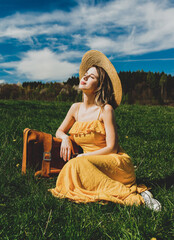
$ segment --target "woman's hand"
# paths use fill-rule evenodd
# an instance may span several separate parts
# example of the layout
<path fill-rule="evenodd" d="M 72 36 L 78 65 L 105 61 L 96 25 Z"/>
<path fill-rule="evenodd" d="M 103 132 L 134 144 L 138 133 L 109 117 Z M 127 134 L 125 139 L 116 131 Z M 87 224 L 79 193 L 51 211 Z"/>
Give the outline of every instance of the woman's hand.
<path fill-rule="evenodd" d="M 74 152 L 73 148 L 72 143 L 68 135 L 66 135 L 62 140 L 61 146 L 60 149 L 60 157 L 63 158 L 64 161 L 68 161 L 67 160 L 69 161 L 71 157 L 71 152 L 75 153 Z"/>

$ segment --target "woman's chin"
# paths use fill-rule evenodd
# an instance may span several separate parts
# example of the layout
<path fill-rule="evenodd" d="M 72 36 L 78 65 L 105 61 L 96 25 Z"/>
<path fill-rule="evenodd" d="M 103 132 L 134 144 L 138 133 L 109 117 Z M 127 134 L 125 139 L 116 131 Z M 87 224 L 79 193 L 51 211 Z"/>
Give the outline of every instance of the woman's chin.
<path fill-rule="evenodd" d="M 85 90 L 85 88 L 86 90 L 85 85 L 79 85 L 79 89 L 81 90 Z"/>

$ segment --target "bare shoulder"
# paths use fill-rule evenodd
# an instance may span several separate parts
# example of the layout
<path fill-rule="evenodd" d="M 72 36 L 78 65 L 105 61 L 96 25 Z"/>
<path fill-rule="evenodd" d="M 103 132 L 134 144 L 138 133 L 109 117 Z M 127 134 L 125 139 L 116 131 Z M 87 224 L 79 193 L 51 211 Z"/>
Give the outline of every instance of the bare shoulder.
<path fill-rule="evenodd" d="M 73 103 L 71 106 L 70 111 L 74 118 L 76 119 L 77 113 L 79 109 L 81 102 L 76 102 L 78 103 Z"/>
<path fill-rule="evenodd" d="M 106 111 L 113 111 L 113 107 L 109 104 L 105 104 L 103 108 L 105 112 Z"/>
<path fill-rule="evenodd" d="M 111 114 L 112 115 L 114 111 L 112 106 L 110 104 L 106 104 L 103 108 L 103 114 L 104 116 L 109 114 L 110 115 Z"/>
<path fill-rule="evenodd" d="M 108 118 L 112 118 L 113 114 L 114 116 L 114 111 L 112 106 L 110 104 L 106 104 L 102 109 L 102 112 L 101 117 L 103 121 L 107 118 L 108 120 Z"/>
<path fill-rule="evenodd" d="M 81 103 L 82 102 L 76 102 L 78 103 L 74 103 L 72 104 L 70 109 L 74 110 L 78 109 Z"/>

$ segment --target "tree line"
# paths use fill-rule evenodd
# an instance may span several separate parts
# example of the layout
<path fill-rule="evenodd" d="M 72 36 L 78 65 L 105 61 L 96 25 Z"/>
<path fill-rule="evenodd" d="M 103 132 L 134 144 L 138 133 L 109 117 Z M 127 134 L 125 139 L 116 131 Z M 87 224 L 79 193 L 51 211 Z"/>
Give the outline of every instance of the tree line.
<path fill-rule="evenodd" d="M 119 72 L 119 76 L 122 84 L 123 92 L 123 96 L 122 103 L 135 104 L 135 103 L 142 104 L 168 104 L 174 102 L 174 76 L 168 75 L 163 72 L 161 73 L 146 72 L 142 71 L 131 72 L 131 71 L 124 72 Z M 81 101 L 82 95 L 81 91 L 78 90 L 79 78 L 72 75 L 67 81 L 62 83 L 56 82 L 49 82 L 45 83 L 40 81 L 38 82 L 26 82 L 15 84 L 0 84 L 0 99 L 5 99 L 28 100 L 42 100 L 55 101 L 53 100 L 62 101 L 72 101 L 74 102 Z"/>

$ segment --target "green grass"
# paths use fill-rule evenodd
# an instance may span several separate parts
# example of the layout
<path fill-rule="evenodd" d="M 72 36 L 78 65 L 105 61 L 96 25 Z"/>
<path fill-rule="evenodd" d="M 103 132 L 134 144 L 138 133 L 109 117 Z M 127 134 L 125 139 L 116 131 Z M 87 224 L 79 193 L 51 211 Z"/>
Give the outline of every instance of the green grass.
<path fill-rule="evenodd" d="M 67 103 L 28 101 L 9 101 L 0 100 L 0 165 L 0 239 L 22 240 L 27 239 L 35 240 L 44 239 L 81 240 L 130 239 L 134 240 L 155 238 L 160 239 L 173 239 L 174 233 L 173 215 L 174 203 L 173 199 L 174 195 L 174 186 L 171 182 L 173 177 L 174 167 L 173 155 L 174 149 L 174 108 L 170 107 L 153 106 L 121 105 L 115 112 L 117 122 L 119 126 L 118 131 L 120 144 L 131 157 L 136 168 L 137 182 L 143 183 L 152 188 L 152 192 L 162 205 L 162 212 L 154 212 L 142 206 L 122 206 L 111 203 L 104 205 L 96 203 L 82 204 L 78 204 L 71 202 L 66 199 L 56 199 L 46 190 L 55 186 L 56 178 L 48 179 L 42 179 L 34 178 L 34 173 L 31 169 L 26 176 L 21 175 L 21 166 L 23 142 L 23 129 L 27 127 L 50 133 L 54 135 L 57 128 L 64 118 L 71 104 Z"/>

